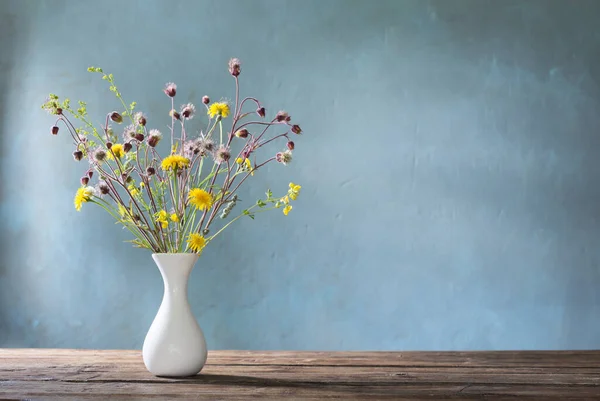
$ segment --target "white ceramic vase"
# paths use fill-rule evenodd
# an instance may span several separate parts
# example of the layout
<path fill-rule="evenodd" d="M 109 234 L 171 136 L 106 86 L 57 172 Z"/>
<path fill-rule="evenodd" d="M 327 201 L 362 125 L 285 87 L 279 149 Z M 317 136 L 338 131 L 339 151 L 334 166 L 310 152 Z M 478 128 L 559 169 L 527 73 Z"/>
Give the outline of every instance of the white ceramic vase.
<path fill-rule="evenodd" d="M 142 353 L 145 366 L 153 375 L 176 377 L 191 376 L 199 373 L 205 364 L 207 356 L 207 349 L 204 335 L 191 311 L 187 296 L 187 290 L 188 278 L 198 258 L 198 254 L 186 253 L 180 253 L 166 254 L 152 254 L 161 274 L 164 284 L 164 293 L 161 305 L 144 341 Z"/>

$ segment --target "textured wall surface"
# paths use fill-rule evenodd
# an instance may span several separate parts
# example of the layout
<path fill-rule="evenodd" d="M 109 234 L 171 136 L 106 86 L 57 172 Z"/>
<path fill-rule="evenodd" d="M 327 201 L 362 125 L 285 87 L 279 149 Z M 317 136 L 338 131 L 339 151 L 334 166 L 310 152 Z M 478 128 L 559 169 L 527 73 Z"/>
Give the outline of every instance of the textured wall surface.
<path fill-rule="evenodd" d="M 60 1 L 0 1 L 0 222 L 0 347 L 140 348 L 162 297 L 162 280 L 147 251 L 129 248 L 128 235 L 90 204 L 77 214 L 71 202 L 84 166 L 73 163 L 67 135 L 52 137 L 48 131 L 54 120 L 38 108 L 49 92 L 87 101 L 95 120 L 118 105 L 102 81 L 84 70 L 94 64 L 114 73 L 124 97 L 137 103 L 161 130 L 167 123 L 168 100 L 160 90 L 166 81 L 179 84 L 178 101 L 200 103 L 201 95 L 232 98 L 235 89 L 225 66 L 233 55 L 243 60 L 242 93 L 261 98 L 269 110 L 287 109 L 304 130 L 291 166 L 274 165 L 241 192 L 241 198 L 252 202 L 267 188 L 285 188 L 290 180 L 303 184 L 303 192 L 287 219 L 279 211 L 242 222 L 205 251 L 190 280 L 190 302 L 212 349 L 424 349 L 555 349 L 600 347 L 600 112 L 600 2 L 455 0 L 305 1 Z"/>

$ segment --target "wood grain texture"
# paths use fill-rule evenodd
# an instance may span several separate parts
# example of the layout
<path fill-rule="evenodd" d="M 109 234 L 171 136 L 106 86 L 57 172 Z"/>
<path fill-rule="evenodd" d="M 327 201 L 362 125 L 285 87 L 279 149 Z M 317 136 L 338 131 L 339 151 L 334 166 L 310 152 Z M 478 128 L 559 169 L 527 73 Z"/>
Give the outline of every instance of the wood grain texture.
<path fill-rule="evenodd" d="M 317 400 L 328 399 L 361 400 L 464 399 L 512 399 L 516 396 L 532 399 L 600 399 L 600 351 L 514 351 L 492 352 L 290 352 L 212 351 L 201 374 L 188 378 L 159 378 L 148 373 L 143 364 L 140 351 L 116 350 L 0 349 L 0 399 L 75 400 L 208 399 L 212 400 L 283 399 Z"/>

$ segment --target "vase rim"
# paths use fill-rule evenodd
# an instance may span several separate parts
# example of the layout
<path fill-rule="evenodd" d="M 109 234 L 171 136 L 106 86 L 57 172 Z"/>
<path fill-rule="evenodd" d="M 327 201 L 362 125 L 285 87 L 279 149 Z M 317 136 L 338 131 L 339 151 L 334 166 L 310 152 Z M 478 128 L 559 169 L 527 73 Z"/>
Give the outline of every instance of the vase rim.
<path fill-rule="evenodd" d="M 200 256 L 196 253 L 188 252 L 178 252 L 176 253 L 152 253 L 152 255 L 191 255 Z"/>

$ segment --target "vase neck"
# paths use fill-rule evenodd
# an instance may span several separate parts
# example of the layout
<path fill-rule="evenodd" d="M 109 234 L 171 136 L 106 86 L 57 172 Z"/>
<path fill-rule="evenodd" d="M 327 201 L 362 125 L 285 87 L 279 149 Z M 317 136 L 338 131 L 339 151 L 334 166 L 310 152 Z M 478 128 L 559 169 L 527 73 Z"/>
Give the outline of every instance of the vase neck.
<path fill-rule="evenodd" d="M 198 258 L 198 254 L 183 253 L 178 254 L 153 254 L 152 256 L 160 271 L 164 282 L 165 294 L 170 293 L 187 293 L 187 286 L 188 278 Z"/>

